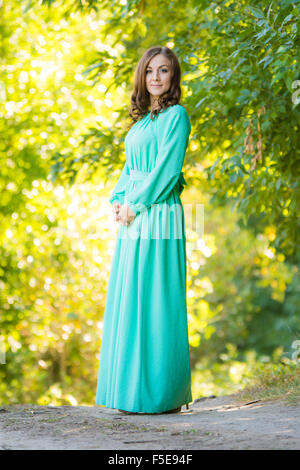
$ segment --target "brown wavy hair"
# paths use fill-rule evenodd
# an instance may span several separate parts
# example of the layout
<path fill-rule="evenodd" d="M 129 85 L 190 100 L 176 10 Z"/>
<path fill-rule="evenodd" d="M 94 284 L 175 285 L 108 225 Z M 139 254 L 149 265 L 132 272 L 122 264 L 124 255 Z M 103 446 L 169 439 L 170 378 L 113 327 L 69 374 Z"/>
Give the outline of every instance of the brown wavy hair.
<path fill-rule="evenodd" d="M 129 116 L 132 118 L 132 122 L 128 125 L 129 130 L 136 122 L 144 117 L 148 113 L 148 109 L 150 105 L 150 94 L 146 87 L 146 70 L 151 59 L 158 54 L 162 54 L 170 61 L 171 67 L 171 84 L 169 90 L 159 97 L 158 102 L 159 107 L 154 110 L 150 110 L 150 119 L 154 118 L 160 112 L 172 105 L 178 104 L 181 96 L 181 89 L 180 85 L 181 75 L 181 68 L 177 57 L 172 50 L 165 46 L 154 46 L 148 49 L 147 49 L 139 61 L 135 71 L 134 88 L 131 98 L 131 104 L 129 112 Z"/>

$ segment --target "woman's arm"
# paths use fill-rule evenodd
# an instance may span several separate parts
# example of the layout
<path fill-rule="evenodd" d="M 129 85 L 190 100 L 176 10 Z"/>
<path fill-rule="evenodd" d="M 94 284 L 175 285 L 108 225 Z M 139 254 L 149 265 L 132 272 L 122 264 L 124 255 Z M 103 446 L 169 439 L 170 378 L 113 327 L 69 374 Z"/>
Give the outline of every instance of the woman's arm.
<path fill-rule="evenodd" d="M 166 200 L 177 182 L 181 172 L 184 160 L 186 148 L 188 144 L 189 135 L 191 130 L 191 124 L 187 113 L 184 107 L 177 105 L 163 113 L 158 115 L 154 123 L 158 144 L 158 151 L 155 168 L 149 174 L 143 182 L 143 185 L 137 187 L 127 194 L 126 200 L 129 207 L 135 214 L 145 211 L 153 204 Z"/>
<path fill-rule="evenodd" d="M 122 171 L 115 187 L 110 196 L 109 201 L 112 205 L 117 200 L 120 204 L 124 204 L 124 199 L 126 186 L 129 181 L 130 171 L 127 164 L 127 160 L 123 167 Z"/>

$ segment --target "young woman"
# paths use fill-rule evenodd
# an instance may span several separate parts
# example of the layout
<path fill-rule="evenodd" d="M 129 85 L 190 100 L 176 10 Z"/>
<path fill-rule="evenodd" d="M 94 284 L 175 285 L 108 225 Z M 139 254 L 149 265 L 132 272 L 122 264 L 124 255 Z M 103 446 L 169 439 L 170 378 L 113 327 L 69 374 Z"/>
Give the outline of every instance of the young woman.
<path fill-rule="evenodd" d="M 151 47 L 141 58 L 136 69 L 134 90 L 131 99 L 130 115 L 133 121 L 125 139 L 126 162 L 110 198 L 119 227 L 108 286 L 100 356 L 96 404 L 130 413 L 168 413 L 181 411 L 181 406 L 192 401 L 186 301 L 186 247 L 184 214 L 180 196 L 185 184 L 182 169 L 191 128 L 189 117 L 184 107 L 179 104 L 181 93 L 180 83 L 181 71 L 177 56 L 168 47 Z"/>

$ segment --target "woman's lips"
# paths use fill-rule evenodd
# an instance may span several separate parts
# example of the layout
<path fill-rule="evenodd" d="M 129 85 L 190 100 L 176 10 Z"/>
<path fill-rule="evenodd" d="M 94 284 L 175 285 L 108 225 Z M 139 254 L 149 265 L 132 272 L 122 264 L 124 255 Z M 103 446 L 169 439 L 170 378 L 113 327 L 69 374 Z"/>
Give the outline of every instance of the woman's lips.
<path fill-rule="evenodd" d="M 154 87 L 159 87 L 163 85 L 153 85 L 155 84 L 151 85 Z"/>

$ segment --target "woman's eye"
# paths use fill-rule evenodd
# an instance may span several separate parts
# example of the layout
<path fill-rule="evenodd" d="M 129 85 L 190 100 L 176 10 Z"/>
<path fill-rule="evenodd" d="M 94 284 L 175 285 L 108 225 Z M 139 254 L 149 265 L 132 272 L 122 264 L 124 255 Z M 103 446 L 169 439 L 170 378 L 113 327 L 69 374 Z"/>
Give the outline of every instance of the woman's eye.
<path fill-rule="evenodd" d="M 161 71 L 166 73 L 169 71 L 166 69 L 161 69 Z M 146 74 L 151 73 L 151 70 L 146 70 Z"/>

